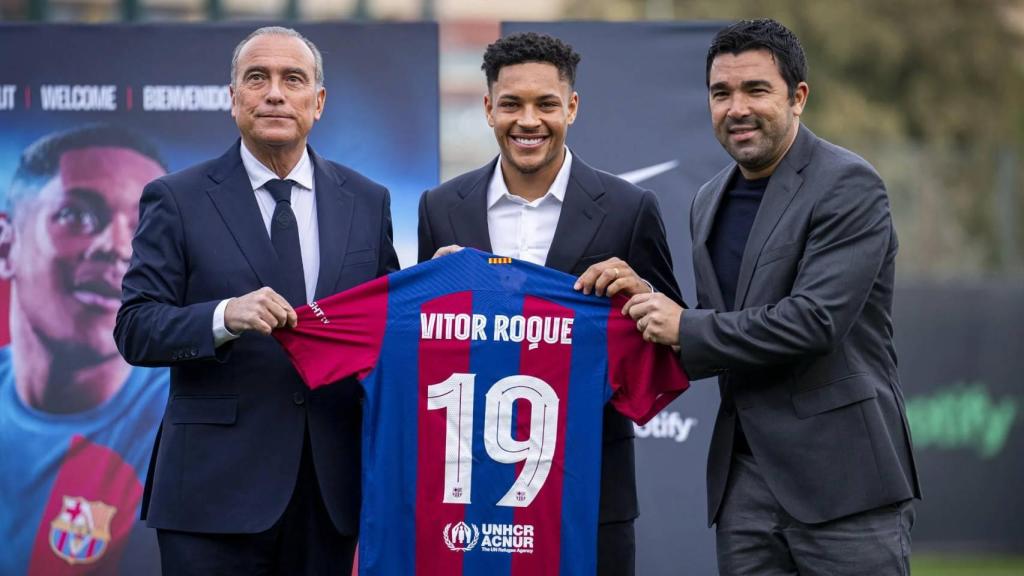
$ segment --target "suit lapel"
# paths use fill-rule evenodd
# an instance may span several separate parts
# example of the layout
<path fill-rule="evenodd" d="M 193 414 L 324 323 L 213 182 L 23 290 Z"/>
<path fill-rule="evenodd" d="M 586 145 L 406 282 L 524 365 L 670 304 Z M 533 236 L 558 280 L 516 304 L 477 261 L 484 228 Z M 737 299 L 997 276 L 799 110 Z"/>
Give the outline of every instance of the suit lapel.
<path fill-rule="evenodd" d="M 459 192 L 461 199 L 449 213 L 450 225 L 457 243 L 461 246 L 474 248 L 487 252 L 492 252 L 487 221 L 487 196 L 488 184 L 493 173 L 497 158 L 488 165 L 478 170 L 477 177 L 471 179 Z"/>
<path fill-rule="evenodd" d="M 587 247 L 601 226 L 606 214 L 597 201 L 605 192 L 603 186 L 594 170 L 584 163 L 579 157 L 574 155 L 570 172 L 569 180 L 555 233 L 544 266 L 565 272 L 571 272 L 584 254 Z"/>
<path fill-rule="evenodd" d="M 693 225 L 694 243 L 694 265 L 707 288 L 709 303 L 713 309 L 721 311 L 728 311 L 708 249 L 707 242 L 726 187 L 738 168 L 736 164 L 732 164 L 730 168 L 722 171 L 706 190 L 710 197 L 708 203 L 701 203 L 706 207 L 694 215 Z M 694 203 L 695 210 L 699 204 Z"/>
<path fill-rule="evenodd" d="M 314 183 L 316 200 L 320 261 L 317 285 L 315 290 L 314 299 L 320 299 L 333 293 L 347 252 L 347 243 L 351 226 L 354 200 L 351 192 L 344 187 L 345 178 L 310 148 L 309 153 L 314 169 Z"/>
<path fill-rule="evenodd" d="M 735 303 L 736 309 L 741 309 L 744 304 L 754 269 L 767 240 L 803 183 L 803 178 L 800 173 L 809 161 L 813 143 L 816 138 L 809 130 L 801 126 L 795 141 L 771 177 L 751 229 L 745 248 L 738 277 Z"/>
<path fill-rule="evenodd" d="M 239 150 L 240 139 L 229 151 L 220 158 L 208 176 L 215 184 L 206 191 L 250 266 L 263 286 L 276 286 L 276 257 L 248 176 L 242 163 Z"/>

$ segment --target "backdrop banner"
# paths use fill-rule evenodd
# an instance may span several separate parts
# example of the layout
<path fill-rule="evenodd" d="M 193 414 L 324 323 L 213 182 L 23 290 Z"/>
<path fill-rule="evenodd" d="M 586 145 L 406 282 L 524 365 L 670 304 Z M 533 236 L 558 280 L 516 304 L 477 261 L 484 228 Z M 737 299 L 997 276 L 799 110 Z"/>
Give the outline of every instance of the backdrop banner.
<path fill-rule="evenodd" d="M 1020 426 L 1024 415 L 1024 396 L 1021 385 L 1024 372 L 1024 289 L 1019 282 L 990 280 L 983 283 L 964 284 L 908 283 L 897 289 L 894 317 L 899 366 L 924 499 L 917 503 L 917 519 L 912 536 L 916 550 L 1024 553 L 1024 526 L 1020 521 L 1024 508 L 1020 488 L 1024 483 L 1024 435 Z"/>
<path fill-rule="evenodd" d="M 0 79 L 0 324 L 0 484 L 4 510 L 0 517 L 0 574 L 158 574 L 155 536 L 136 520 L 151 448 L 167 397 L 167 370 L 131 368 L 120 362 L 111 335 L 143 184 L 155 176 L 222 155 L 239 137 L 230 112 L 229 80 L 232 49 L 259 23 L 223 25 L 4 25 L 0 37 L 0 53 L 6 55 Z M 403 265 L 415 263 L 416 205 L 421 191 L 437 184 L 439 173 L 437 25 L 433 24 L 299 24 L 295 26 L 324 53 L 326 110 L 309 138 L 318 154 L 356 169 L 391 189 L 396 242 Z"/>

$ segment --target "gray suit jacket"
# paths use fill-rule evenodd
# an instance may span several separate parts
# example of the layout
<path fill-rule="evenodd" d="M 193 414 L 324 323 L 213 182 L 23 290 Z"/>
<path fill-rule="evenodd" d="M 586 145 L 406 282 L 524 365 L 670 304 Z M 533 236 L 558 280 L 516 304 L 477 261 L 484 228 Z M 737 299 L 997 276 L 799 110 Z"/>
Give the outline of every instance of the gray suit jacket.
<path fill-rule="evenodd" d="M 680 359 L 691 380 L 718 375 L 723 399 L 711 441 L 708 468 L 708 523 L 714 523 L 724 494 L 733 448 L 733 435 L 738 418 L 770 490 L 787 512 L 802 522 L 817 523 L 920 496 L 901 387 L 897 376 L 891 312 L 897 243 L 884 184 L 868 162 L 801 127 L 795 142 L 771 177 L 744 251 L 733 307 L 724 302 L 706 245 L 719 203 L 737 165 L 729 166 L 704 185 L 694 198 L 690 221 L 699 309 L 685 311 L 680 322 Z"/>

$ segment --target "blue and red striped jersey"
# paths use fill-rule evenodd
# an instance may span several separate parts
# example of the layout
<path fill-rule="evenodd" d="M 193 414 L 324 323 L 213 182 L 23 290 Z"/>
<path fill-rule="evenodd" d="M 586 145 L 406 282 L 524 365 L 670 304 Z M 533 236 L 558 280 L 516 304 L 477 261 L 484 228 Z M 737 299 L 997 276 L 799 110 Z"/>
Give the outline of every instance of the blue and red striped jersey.
<path fill-rule="evenodd" d="M 595 574 L 603 405 L 608 401 L 634 421 L 644 423 L 689 385 L 671 350 L 644 342 L 631 320 L 619 313 L 625 300 L 584 295 L 572 289 L 575 277 L 544 267 L 468 249 L 386 276 L 299 309 L 297 328 L 275 332 L 308 386 L 316 388 L 356 374 L 364 386 L 362 466 L 363 497 L 358 568 L 362 575 L 531 576 Z"/>

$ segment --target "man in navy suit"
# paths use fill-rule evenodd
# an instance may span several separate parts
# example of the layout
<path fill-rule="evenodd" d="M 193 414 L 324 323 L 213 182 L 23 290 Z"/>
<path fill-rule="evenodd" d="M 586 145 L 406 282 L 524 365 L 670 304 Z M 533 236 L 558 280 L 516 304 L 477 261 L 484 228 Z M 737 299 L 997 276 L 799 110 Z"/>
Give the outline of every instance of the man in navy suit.
<path fill-rule="evenodd" d="M 483 167 L 460 176 L 422 195 L 419 210 L 419 260 L 423 261 L 467 246 L 532 262 L 577 275 L 600 261 L 606 267 L 595 274 L 590 286 L 601 295 L 608 289 L 629 294 L 651 291 L 652 286 L 676 302 L 681 302 L 655 194 L 589 166 L 565 146 L 566 133 L 577 115 L 579 97 L 573 88 L 579 55 L 567 44 L 546 34 L 527 33 L 510 35 L 487 47 L 483 66 L 489 88 L 483 100 L 487 121 L 494 130 L 501 155 Z M 635 555 L 634 521 L 638 514 L 635 480 L 632 423 L 609 406 L 604 415 L 598 542 L 598 574 L 626 576 L 634 573 Z"/>
<path fill-rule="evenodd" d="M 269 26 L 255 31 L 235 48 L 231 74 L 232 113 L 242 137 L 223 156 L 151 182 L 143 192 L 131 264 L 123 282 L 123 299 L 114 334 L 120 351 L 132 365 L 171 365 L 170 396 L 147 477 L 142 514 L 158 532 L 164 574 L 314 574 L 343 571 L 353 560 L 359 512 L 360 409 L 358 384 L 346 380 L 310 393 L 270 332 L 296 323 L 294 308 L 396 270 L 388 191 L 350 169 L 320 158 L 307 145 L 307 135 L 324 110 L 323 65 L 318 48 L 294 30 Z"/>

